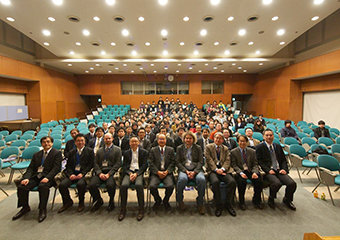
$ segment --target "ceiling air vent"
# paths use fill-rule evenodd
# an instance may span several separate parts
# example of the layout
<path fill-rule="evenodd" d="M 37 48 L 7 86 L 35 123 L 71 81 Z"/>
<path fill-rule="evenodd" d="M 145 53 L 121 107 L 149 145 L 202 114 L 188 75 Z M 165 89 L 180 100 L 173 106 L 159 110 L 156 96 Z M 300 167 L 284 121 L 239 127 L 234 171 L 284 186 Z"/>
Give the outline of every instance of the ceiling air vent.
<path fill-rule="evenodd" d="M 125 20 L 125 18 L 121 16 L 115 16 L 113 17 L 114 21 L 119 22 L 124 22 Z"/>
<path fill-rule="evenodd" d="M 76 16 L 72 15 L 70 15 L 69 17 L 68 15 L 68 20 L 72 22 L 79 22 L 80 20 L 80 18 Z"/>

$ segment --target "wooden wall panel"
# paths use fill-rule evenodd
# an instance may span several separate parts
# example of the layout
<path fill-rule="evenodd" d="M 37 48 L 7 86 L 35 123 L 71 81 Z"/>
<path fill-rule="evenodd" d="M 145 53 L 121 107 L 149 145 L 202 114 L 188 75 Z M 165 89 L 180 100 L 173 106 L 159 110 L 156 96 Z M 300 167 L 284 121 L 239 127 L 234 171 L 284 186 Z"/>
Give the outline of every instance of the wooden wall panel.
<path fill-rule="evenodd" d="M 26 94 L 28 93 L 28 89 L 27 82 L 25 82 L 9 79 L 0 77 L 0 92 L 13 93 L 19 93 Z"/>

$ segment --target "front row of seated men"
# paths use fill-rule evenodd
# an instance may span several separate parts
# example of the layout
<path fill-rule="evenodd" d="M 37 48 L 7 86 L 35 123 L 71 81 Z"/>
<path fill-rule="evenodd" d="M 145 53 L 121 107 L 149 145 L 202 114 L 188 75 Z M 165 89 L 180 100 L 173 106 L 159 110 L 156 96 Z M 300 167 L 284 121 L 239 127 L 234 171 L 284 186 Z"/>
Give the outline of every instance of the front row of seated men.
<path fill-rule="evenodd" d="M 137 194 L 139 211 L 137 217 L 138 222 L 144 218 L 144 190 L 143 175 L 147 168 L 147 160 L 149 160 L 150 168 L 150 191 L 154 198 L 155 202 L 152 210 L 157 211 L 162 203 L 166 211 L 171 211 L 169 200 L 174 190 L 174 171 L 176 165 L 178 169 L 177 193 L 176 200 L 181 210 L 185 210 L 186 206 L 183 201 L 183 192 L 186 186 L 192 184 L 196 185 L 198 192 L 196 200 L 199 214 L 205 214 L 203 201 L 206 185 L 206 179 L 203 169 L 204 162 L 202 148 L 195 144 L 196 136 L 191 132 L 185 132 L 183 136 L 183 144 L 178 147 L 176 156 L 173 148 L 166 145 L 166 138 L 165 134 L 159 134 L 157 139 L 158 145 L 152 148 L 149 153 L 144 149 L 139 147 L 140 142 L 137 137 L 130 137 L 130 149 L 123 152 L 123 164 L 121 164 L 122 155 L 121 149 L 113 144 L 113 138 L 111 132 L 104 135 L 104 146 L 99 148 L 94 155 L 93 149 L 85 146 L 85 137 L 81 134 L 75 135 L 75 148 L 70 151 L 64 174 L 66 178 L 61 181 L 59 189 L 64 205 L 58 210 L 59 214 L 73 205 L 68 189 L 72 184 L 76 184 L 79 199 L 78 212 L 84 211 L 84 198 L 87 187 L 94 201 L 91 211 L 97 211 L 103 204 L 103 200 L 100 195 L 99 188 L 104 182 L 110 198 L 107 211 L 113 211 L 116 185 L 114 174 L 122 167 L 120 192 L 121 198 L 121 207 L 118 220 L 122 221 L 126 214 L 128 188 L 133 184 Z M 239 206 L 241 210 L 246 210 L 244 196 L 248 178 L 254 186 L 254 194 L 252 202 L 257 209 L 264 209 L 260 199 L 264 180 L 270 183 L 270 195 L 268 199 L 268 205 L 274 210 L 276 195 L 282 185 L 287 185 L 283 202 L 292 210 L 296 210 L 293 202 L 293 195 L 296 189 L 296 183 L 288 174 L 288 167 L 286 159 L 280 145 L 273 143 L 274 136 L 272 130 L 268 129 L 264 131 L 264 142 L 258 145 L 255 150 L 247 147 L 248 137 L 241 135 L 237 138 L 239 147 L 229 152 L 228 147 L 223 145 L 224 137 L 222 133 L 218 132 L 214 134 L 214 142 L 207 145 L 205 151 L 207 177 L 214 193 L 215 211 L 216 216 L 221 216 L 223 207 L 220 186 L 222 182 L 226 185 L 227 192 L 224 207 L 232 216 L 237 216 L 232 204 L 237 185 L 239 196 Z M 44 137 L 41 141 L 43 149 L 34 155 L 32 160 L 18 187 L 18 206 L 23 208 L 11 219 L 16 220 L 31 210 L 28 204 L 28 192 L 37 187 L 39 194 L 39 217 L 37 221 L 42 222 L 46 217 L 46 209 L 49 193 L 49 188 L 55 185 L 54 178 L 61 168 L 62 157 L 60 151 L 52 148 L 54 138 Z M 162 200 L 157 188 L 161 182 L 165 189 L 165 196 Z M 94 175 L 87 186 L 85 175 L 93 168 Z M 265 173 L 263 179 L 260 173 L 260 167 Z"/>

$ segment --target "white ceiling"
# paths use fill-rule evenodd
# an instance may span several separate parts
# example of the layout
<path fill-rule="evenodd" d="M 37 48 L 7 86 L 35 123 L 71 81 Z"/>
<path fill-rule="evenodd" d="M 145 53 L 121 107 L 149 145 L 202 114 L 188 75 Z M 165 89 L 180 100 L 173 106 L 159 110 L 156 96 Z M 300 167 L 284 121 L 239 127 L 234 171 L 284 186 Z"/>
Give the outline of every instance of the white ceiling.
<path fill-rule="evenodd" d="M 85 74 L 85 70 L 92 74 L 129 74 L 134 70 L 134 74 L 145 73 L 149 74 L 166 72 L 171 74 L 178 73 L 238 73 L 257 73 L 293 60 L 289 58 L 271 58 L 279 51 L 307 30 L 338 9 L 340 4 L 337 0 L 326 0 L 318 5 L 312 0 L 274 0 L 268 5 L 264 4 L 262 0 L 221 0 L 219 4 L 213 5 L 210 0 L 169 0 L 166 5 L 159 4 L 158 0 L 116 0 L 113 5 L 108 5 L 106 0 L 63 0 L 61 5 L 55 5 L 52 0 L 0 0 L 0 13 L 1 19 L 29 37 L 55 55 L 58 58 L 36 59 L 36 61 L 75 74 Z M 72 22 L 67 19 L 71 14 L 80 18 L 80 22 Z M 257 15 L 259 19 L 254 22 L 247 21 L 248 16 Z M 113 16 L 123 16 L 125 22 L 115 22 Z M 211 16 L 215 18 L 210 22 L 203 22 L 204 16 Z M 82 32 L 85 28 L 90 32 L 90 36 L 84 36 Z M 46 36 L 41 32 L 45 29 L 50 31 L 51 35 Z M 204 37 L 199 34 L 202 28 L 208 32 Z M 130 32 L 128 36 L 121 35 L 124 28 Z M 164 28 L 169 34 L 165 37 L 160 34 Z M 277 33 L 281 28 L 286 32 L 281 37 Z M 237 33 L 242 29 L 246 30 L 246 34 L 241 36 Z M 319 16 L 318 21 L 310 21 L 313 16 Z M 238 46 L 229 46 L 232 41 L 238 42 Z M 101 46 L 92 46 L 90 42 L 98 42 Z M 15 18 L 14 22 L 7 21 L 7 17 Z M 100 21 L 93 21 L 94 16 L 100 17 Z M 185 16 L 189 17 L 189 22 L 182 21 Z M 279 20 L 271 21 L 273 16 L 278 16 Z M 194 45 L 198 41 L 203 42 L 202 46 Z M 127 42 L 132 42 L 135 46 L 126 46 Z M 141 16 L 146 19 L 142 22 L 137 19 Z M 49 21 L 48 17 L 56 18 L 54 22 Z M 233 21 L 226 20 L 231 16 L 235 17 Z M 168 51 L 168 55 L 163 55 L 164 50 Z M 80 46 L 76 46 L 76 42 L 81 42 Z M 150 46 L 145 46 L 146 42 L 150 42 Z M 180 42 L 185 42 L 184 46 L 180 46 Z M 137 55 L 132 55 L 132 51 L 136 51 Z M 50 46 L 44 46 L 45 41 Z M 193 51 L 199 51 L 196 56 Z M 282 46 L 279 42 L 286 42 Z M 3 4 L 10 1 L 9 5 Z M 219 45 L 213 44 L 219 41 Z M 247 44 L 253 41 L 253 45 Z M 264 31 L 263 35 L 258 33 Z M 229 54 L 224 53 L 229 50 Z M 116 45 L 112 46 L 113 41 Z M 102 55 L 103 50 L 106 54 Z M 73 56 L 70 51 L 74 52 Z"/>

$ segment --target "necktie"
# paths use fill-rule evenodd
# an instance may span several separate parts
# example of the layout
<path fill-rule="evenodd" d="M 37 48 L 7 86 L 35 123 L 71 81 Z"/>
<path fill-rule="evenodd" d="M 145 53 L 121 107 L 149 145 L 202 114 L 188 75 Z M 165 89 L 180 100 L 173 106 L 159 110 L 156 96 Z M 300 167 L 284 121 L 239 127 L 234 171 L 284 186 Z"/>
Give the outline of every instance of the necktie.
<path fill-rule="evenodd" d="M 229 139 L 225 139 L 226 143 L 229 149 L 230 146 Z"/>
<path fill-rule="evenodd" d="M 46 151 L 44 151 L 42 163 L 42 166 L 47 156 L 48 152 Z"/>
<path fill-rule="evenodd" d="M 161 153 L 163 156 L 164 152 L 163 148 L 161 148 L 161 149 Z"/>
<path fill-rule="evenodd" d="M 246 165 L 247 163 L 246 152 L 244 148 L 242 151 L 243 156 L 243 160 Z"/>
<path fill-rule="evenodd" d="M 208 139 L 206 139 L 205 141 L 205 145 L 206 147 L 209 143 Z"/>
<path fill-rule="evenodd" d="M 100 140 L 98 139 L 97 138 L 96 143 L 94 150 L 95 155 L 98 150 L 100 145 Z"/>
<path fill-rule="evenodd" d="M 269 146 L 271 147 L 269 147 L 272 160 L 272 165 L 273 169 L 277 170 L 279 168 L 279 164 L 278 164 L 275 152 L 273 149 L 272 145 Z"/>

